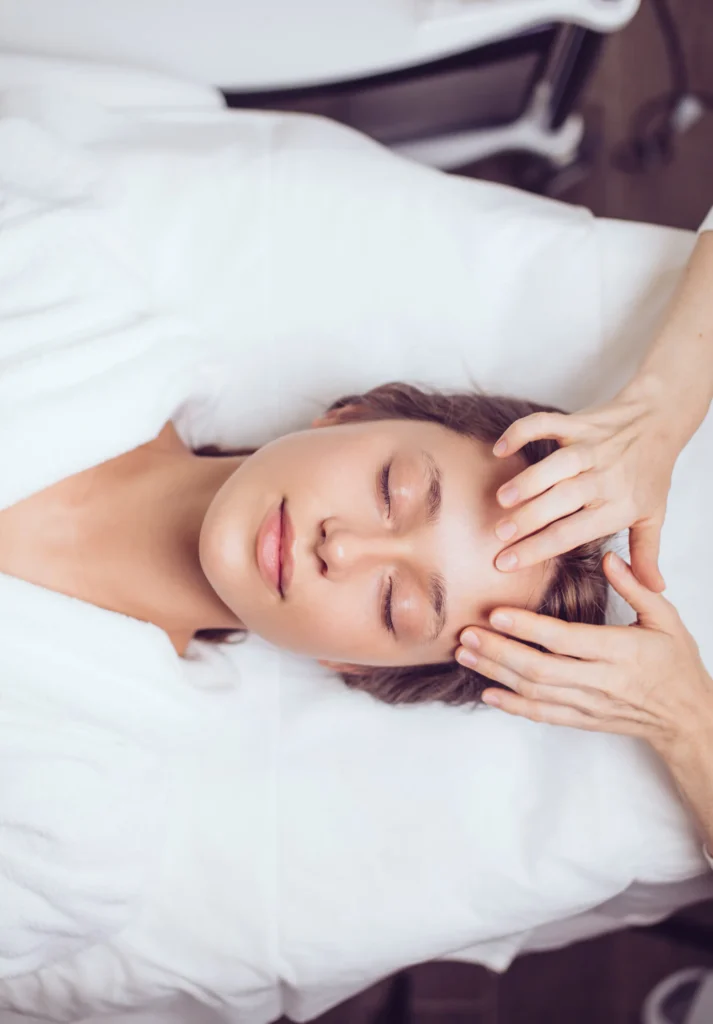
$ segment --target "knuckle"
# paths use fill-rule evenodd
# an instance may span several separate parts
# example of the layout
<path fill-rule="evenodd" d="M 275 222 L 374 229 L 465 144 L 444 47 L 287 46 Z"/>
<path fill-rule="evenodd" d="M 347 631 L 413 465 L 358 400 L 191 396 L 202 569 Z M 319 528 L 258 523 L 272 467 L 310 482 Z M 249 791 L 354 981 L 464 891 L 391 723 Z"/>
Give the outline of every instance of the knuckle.
<path fill-rule="evenodd" d="M 611 488 L 607 485 L 606 475 L 596 470 L 592 470 L 587 474 L 586 481 L 586 485 L 583 489 L 583 504 L 592 509 L 600 509 L 612 500 Z"/>
<path fill-rule="evenodd" d="M 532 630 L 529 639 L 534 643 L 551 651 L 555 650 L 559 643 L 564 643 L 566 639 L 567 629 L 568 624 L 559 619 L 554 618 L 549 615 L 539 615 L 535 621 L 535 625 Z"/>
<path fill-rule="evenodd" d="M 518 420 L 509 428 L 512 432 L 516 433 L 519 440 L 523 441 L 528 441 L 538 436 L 541 432 L 543 428 L 542 421 L 542 414 L 538 413 L 532 413 Z"/>
<path fill-rule="evenodd" d="M 575 452 L 579 467 L 579 472 L 589 472 L 594 470 L 596 465 L 596 460 L 595 453 L 591 445 L 586 443 L 574 445 L 571 449 Z"/>
<path fill-rule="evenodd" d="M 493 649 L 488 652 L 488 656 L 492 662 L 498 669 L 502 669 L 506 667 L 506 660 L 501 645 L 496 645 Z"/>
<path fill-rule="evenodd" d="M 566 448 L 560 449 L 562 456 L 561 458 L 563 471 L 570 477 L 575 477 L 582 473 L 585 469 L 582 451 L 579 446 L 573 445 Z"/>
<path fill-rule="evenodd" d="M 531 691 L 529 695 L 534 701 L 543 702 L 547 699 L 547 688 L 542 685 L 536 684 L 531 687 Z"/>
<path fill-rule="evenodd" d="M 552 681 L 552 674 L 550 669 L 545 662 L 537 660 L 532 665 L 528 673 L 530 679 L 536 684 L 545 684 Z"/>
<path fill-rule="evenodd" d="M 532 721 L 540 723 L 546 722 L 546 714 L 545 710 L 541 704 L 535 702 L 528 704 L 527 710 L 527 715 Z"/>
<path fill-rule="evenodd" d="M 532 414 L 531 425 L 539 432 L 548 430 L 551 424 L 552 420 L 551 414 L 544 412 L 537 412 Z"/>
<path fill-rule="evenodd" d="M 577 476 L 569 481 L 568 496 L 572 505 L 576 505 L 578 509 L 588 503 L 588 489 L 583 482 L 581 476 Z"/>
<path fill-rule="evenodd" d="M 566 520 L 557 520 L 548 527 L 550 547 L 560 550 L 566 550 L 561 545 L 566 545 L 567 541 L 568 527 Z"/>

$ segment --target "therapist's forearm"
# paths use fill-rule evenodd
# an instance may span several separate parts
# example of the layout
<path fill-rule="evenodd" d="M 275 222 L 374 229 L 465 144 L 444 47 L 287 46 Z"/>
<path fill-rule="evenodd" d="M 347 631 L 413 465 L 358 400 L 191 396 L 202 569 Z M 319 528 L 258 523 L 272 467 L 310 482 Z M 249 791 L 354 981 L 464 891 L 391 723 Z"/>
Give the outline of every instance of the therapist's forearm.
<path fill-rule="evenodd" d="M 680 793 L 693 815 L 698 825 L 701 836 L 709 854 L 713 854 L 713 708 L 701 709 L 700 719 L 695 729 L 680 746 L 679 750 L 666 759 L 670 771 Z"/>
<path fill-rule="evenodd" d="M 668 412 L 674 439 L 684 446 L 705 418 L 713 396 L 713 231 L 705 231 L 700 236 L 675 295 L 663 326 L 634 379 L 625 391 L 635 397 L 643 396 Z"/>

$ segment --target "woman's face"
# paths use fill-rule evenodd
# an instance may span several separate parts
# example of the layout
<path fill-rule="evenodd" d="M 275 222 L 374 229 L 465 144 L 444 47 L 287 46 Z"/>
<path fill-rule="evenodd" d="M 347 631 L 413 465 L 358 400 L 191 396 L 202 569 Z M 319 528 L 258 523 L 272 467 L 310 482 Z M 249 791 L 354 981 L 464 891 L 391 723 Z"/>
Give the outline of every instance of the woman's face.
<path fill-rule="evenodd" d="M 498 461 L 487 446 L 436 424 L 402 419 L 323 426 L 281 437 L 247 458 L 220 489 L 207 511 L 201 530 L 199 550 L 203 570 L 214 591 L 249 630 L 290 651 L 336 662 L 390 667 L 452 660 L 462 628 L 472 623 L 483 623 L 495 604 L 535 607 L 544 593 L 548 570 L 542 566 L 505 575 L 494 567 L 494 559 L 503 546 L 493 532 L 502 513 L 495 501 L 495 490 L 522 468 L 517 457 Z M 277 566 L 281 538 L 283 596 L 269 572 Z"/>

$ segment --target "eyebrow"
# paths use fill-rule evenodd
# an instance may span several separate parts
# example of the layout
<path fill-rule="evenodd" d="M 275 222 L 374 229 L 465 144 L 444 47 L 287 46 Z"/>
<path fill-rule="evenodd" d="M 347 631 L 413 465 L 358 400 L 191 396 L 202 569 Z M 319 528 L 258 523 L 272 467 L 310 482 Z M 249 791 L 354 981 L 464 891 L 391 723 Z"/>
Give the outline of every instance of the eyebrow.
<path fill-rule="evenodd" d="M 436 617 L 436 622 L 434 627 L 427 638 L 428 642 L 432 642 L 438 638 L 445 624 L 446 618 L 446 598 L 447 594 L 444 578 L 436 573 L 432 573 L 429 577 L 428 583 L 429 597 L 432 606 Z"/>
<path fill-rule="evenodd" d="M 428 490 L 426 498 L 426 521 L 431 524 L 437 523 L 440 515 L 442 502 L 441 475 L 440 470 L 432 455 L 424 450 L 421 454 L 428 476 Z M 444 578 L 439 573 L 431 573 L 428 579 L 428 587 L 429 599 L 435 615 L 436 621 L 433 629 L 427 637 L 428 642 L 433 642 L 440 634 L 445 624 L 447 615 L 446 610 L 447 591 Z"/>
<path fill-rule="evenodd" d="M 426 500 L 426 521 L 430 524 L 435 524 L 438 520 L 440 515 L 442 499 L 441 484 L 441 475 L 440 470 L 431 454 L 424 450 L 420 453 L 426 468 L 429 485 Z"/>

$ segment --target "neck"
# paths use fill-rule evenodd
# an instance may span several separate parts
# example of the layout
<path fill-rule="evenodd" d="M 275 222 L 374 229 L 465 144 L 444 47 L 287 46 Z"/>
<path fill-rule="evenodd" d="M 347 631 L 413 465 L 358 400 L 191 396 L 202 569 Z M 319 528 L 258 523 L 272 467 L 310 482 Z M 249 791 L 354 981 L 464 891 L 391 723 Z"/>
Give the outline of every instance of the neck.
<path fill-rule="evenodd" d="M 221 602 L 206 579 L 199 560 L 199 535 L 205 514 L 218 491 L 244 457 L 198 457 L 187 449 L 166 451 L 146 448 L 128 470 L 109 477 L 88 515 L 91 523 L 88 546 L 83 552 L 83 562 L 91 578 L 90 583 L 94 603 L 157 625 L 168 633 L 179 653 L 196 631 L 209 628 L 236 629 L 242 625 L 226 605 Z"/>

